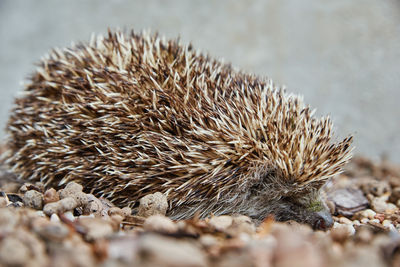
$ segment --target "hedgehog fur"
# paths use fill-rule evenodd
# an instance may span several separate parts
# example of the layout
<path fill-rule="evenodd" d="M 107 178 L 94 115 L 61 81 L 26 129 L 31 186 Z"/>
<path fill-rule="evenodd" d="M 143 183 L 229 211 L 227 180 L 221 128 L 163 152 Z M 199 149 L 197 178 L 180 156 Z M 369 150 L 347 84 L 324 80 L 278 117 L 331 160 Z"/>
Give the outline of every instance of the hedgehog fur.
<path fill-rule="evenodd" d="M 197 214 L 201 216 L 240 213 L 260 221 L 272 213 L 277 220 L 295 220 L 322 228 L 331 223 L 320 200 L 320 189 L 328 179 L 339 172 L 351 154 L 351 136 L 338 143 L 331 143 L 332 122 L 328 117 L 315 118 L 311 109 L 304 105 L 301 97 L 287 93 L 273 84 L 271 80 L 244 73 L 193 49 L 191 45 L 184 46 L 177 40 L 166 40 L 150 33 L 125 33 L 109 31 L 107 36 L 93 36 L 89 42 L 62 49 L 55 49 L 42 60 L 26 87 L 23 95 L 17 99 L 7 127 L 8 134 L 6 160 L 19 179 L 43 182 L 50 186 L 58 186 L 70 181 L 81 182 L 86 190 L 109 199 L 118 205 L 132 205 L 145 195 L 159 191 L 167 195 L 170 207 L 167 215 L 175 219 L 189 218 Z"/>

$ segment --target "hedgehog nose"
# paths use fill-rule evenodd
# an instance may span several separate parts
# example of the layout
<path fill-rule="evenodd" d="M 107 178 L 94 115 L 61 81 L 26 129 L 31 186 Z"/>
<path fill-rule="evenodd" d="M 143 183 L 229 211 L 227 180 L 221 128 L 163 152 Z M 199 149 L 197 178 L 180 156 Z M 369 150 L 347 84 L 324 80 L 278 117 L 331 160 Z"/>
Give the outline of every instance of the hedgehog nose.
<path fill-rule="evenodd" d="M 331 214 L 327 211 L 319 211 L 321 212 L 316 212 L 316 217 L 317 217 L 313 225 L 313 228 L 316 230 L 326 230 L 332 227 L 333 223 L 333 220 Z"/>

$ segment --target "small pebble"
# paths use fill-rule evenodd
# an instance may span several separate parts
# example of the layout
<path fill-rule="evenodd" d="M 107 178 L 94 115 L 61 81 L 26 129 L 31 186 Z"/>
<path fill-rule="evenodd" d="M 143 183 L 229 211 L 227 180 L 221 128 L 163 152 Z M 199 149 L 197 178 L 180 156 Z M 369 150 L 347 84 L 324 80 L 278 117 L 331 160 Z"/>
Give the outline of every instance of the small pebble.
<path fill-rule="evenodd" d="M 39 210 L 43 208 L 43 194 L 35 190 L 30 190 L 26 191 L 23 197 L 23 202 L 25 206 L 35 209 Z"/>
<path fill-rule="evenodd" d="M 109 237 L 114 231 L 112 225 L 112 223 L 106 220 L 99 218 L 84 218 L 80 217 L 80 218 L 76 220 L 77 224 L 78 225 L 84 229 L 84 233 L 85 239 L 89 241 L 93 241 L 99 239 Z"/>
<path fill-rule="evenodd" d="M 348 236 L 353 235 L 355 232 L 356 231 L 352 224 L 341 224 L 336 222 L 333 224 L 333 228 L 332 231 L 341 231 L 346 232 Z M 337 230 L 338 229 L 340 230 Z"/>
<path fill-rule="evenodd" d="M 339 220 L 340 223 L 345 224 L 350 224 L 348 225 L 352 224 L 352 221 L 345 217 L 340 217 Z"/>
<path fill-rule="evenodd" d="M 379 197 L 380 196 L 384 195 L 384 194 L 389 192 L 390 195 L 391 191 L 391 188 L 388 182 L 389 181 L 375 180 L 370 180 L 370 181 L 362 186 L 363 191 L 367 194 L 369 193 Z"/>
<path fill-rule="evenodd" d="M 43 207 L 43 211 L 46 215 L 51 216 L 53 214 L 54 214 L 58 213 L 59 207 L 59 203 L 57 202 L 52 202 L 47 204 Z"/>
<path fill-rule="evenodd" d="M 116 231 L 119 227 L 119 226 L 123 221 L 124 217 L 118 214 L 114 214 L 110 216 L 111 220 L 113 221 L 115 225 L 114 224 L 114 228 Z"/>
<path fill-rule="evenodd" d="M 210 234 L 204 234 L 200 237 L 199 242 L 205 247 L 210 247 L 215 245 L 218 244 L 218 241 L 216 237 Z"/>
<path fill-rule="evenodd" d="M 238 216 L 232 216 L 232 224 L 228 227 L 226 232 L 230 235 L 233 236 L 240 236 L 243 238 L 248 238 L 243 235 L 243 234 L 250 235 L 254 234 L 256 230 L 256 228 L 254 224 L 251 219 L 247 216 L 242 215 Z"/>
<path fill-rule="evenodd" d="M 45 205 L 43 209 L 44 213 L 49 216 L 52 214 L 57 213 L 63 213 L 67 211 L 71 211 L 77 207 L 78 207 L 78 203 L 77 202 L 74 198 L 70 197 L 66 197 L 56 202 L 52 202 Z"/>
<path fill-rule="evenodd" d="M 361 225 L 360 221 L 358 220 L 354 220 L 353 219 L 352 224 L 357 226 Z"/>
<path fill-rule="evenodd" d="M 344 227 L 347 231 L 349 235 L 349 236 L 354 235 L 356 231 L 354 227 L 355 226 L 349 225 L 343 225 Z"/>
<path fill-rule="evenodd" d="M 362 224 L 366 224 L 370 221 L 369 220 L 368 218 L 365 218 L 361 219 L 361 221 Z"/>
<path fill-rule="evenodd" d="M 30 190 L 34 190 L 39 192 L 42 193 L 44 192 L 44 184 L 40 182 L 36 182 L 35 184 L 27 183 L 25 183 L 19 188 L 19 192 L 23 194 Z"/>
<path fill-rule="evenodd" d="M 65 187 L 65 188 L 58 191 L 59 193 L 60 199 L 62 199 L 70 196 L 77 193 L 82 192 L 83 188 L 83 186 L 75 182 L 69 182 Z"/>
<path fill-rule="evenodd" d="M 85 215 L 94 214 L 94 216 L 100 216 L 103 210 L 103 203 L 97 198 L 93 195 L 91 194 L 87 194 L 88 200 L 87 206 L 86 204 L 83 209 L 83 214 Z"/>
<path fill-rule="evenodd" d="M 157 193 L 147 195 L 140 199 L 140 204 L 138 210 L 137 216 L 145 217 L 149 217 L 149 216 L 158 214 L 161 215 L 166 215 L 166 212 L 168 208 L 168 204 L 167 199 L 165 195 L 159 192 L 155 192 Z"/>
<path fill-rule="evenodd" d="M 124 207 L 123 209 L 122 207 L 122 212 L 124 217 L 130 216 L 132 213 L 132 209 L 129 207 Z"/>
<path fill-rule="evenodd" d="M 380 220 L 378 219 L 373 219 L 368 222 L 370 222 L 380 224 Z"/>
<path fill-rule="evenodd" d="M 346 225 L 341 225 L 339 224 L 332 229 L 330 234 L 333 241 L 340 243 L 342 243 L 347 239 L 349 235 L 348 231 L 346 227 Z"/>
<path fill-rule="evenodd" d="M 233 218 L 231 216 L 225 215 L 221 215 L 223 216 L 214 216 L 209 220 L 209 224 L 217 230 L 220 231 L 225 231 L 231 226 L 233 222 Z"/>
<path fill-rule="evenodd" d="M 78 207 L 82 207 L 87 205 L 88 203 L 88 198 L 87 194 L 86 194 L 82 192 L 78 192 L 74 194 L 69 195 L 77 202 Z"/>
<path fill-rule="evenodd" d="M 60 206 L 61 208 L 62 209 L 58 211 L 61 212 L 71 211 L 80 205 L 78 203 L 73 197 L 66 197 L 57 202 Z"/>
<path fill-rule="evenodd" d="M 23 194 L 29 190 L 31 190 L 31 187 L 34 186 L 30 183 L 25 183 L 19 188 L 19 192 Z"/>
<path fill-rule="evenodd" d="M 373 219 L 375 217 L 376 213 L 376 212 L 371 209 L 367 209 L 363 211 L 362 214 L 369 219 Z"/>
<path fill-rule="evenodd" d="M 364 194 L 361 190 L 353 188 L 343 188 L 331 191 L 328 195 L 328 199 L 334 202 L 335 206 L 335 213 L 345 216 L 353 216 L 357 212 L 363 210 L 367 207 L 368 203 L 368 199 L 364 195 Z"/>
<path fill-rule="evenodd" d="M 46 190 L 43 197 L 44 203 L 45 204 L 53 202 L 59 201 L 60 199 L 58 192 L 53 188 L 49 188 L 51 189 Z"/>
<path fill-rule="evenodd" d="M 384 227 L 388 227 L 393 224 L 392 223 L 390 220 L 389 220 L 384 220 L 383 219 L 382 224 Z"/>
<path fill-rule="evenodd" d="M 385 218 L 385 215 L 381 213 L 377 213 L 374 218 L 374 219 L 378 219 L 381 223 Z"/>
<path fill-rule="evenodd" d="M 360 217 L 360 219 L 364 218 L 373 219 L 374 219 L 374 218 L 376 214 L 376 212 L 371 209 L 367 209 L 362 211 L 361 211 L 356 214 L 357 217 Z"/>
<path fill-rule="evenodd" d="M 110 216 L 115 215 L 119 215 L 123 217 L 125 217 L 123 212 L 120 208 L 116 207 L 113 207 L 108 210 L 108 215 Z"/>
<path fill-rule="evenodd" d="M 51 213 L 50 220 L 52 222 L 60 222 L 60 219 L 58 215 L 54 213 L 52 215 Z"/>
<path fill-rule="evenodd" d="M 90 214 L 88 215 L 82 215 L 78 217 L 80 218 L 95 218 L 95 215 L 94 214 Z"/>
<path fill-rule="evenodd" d="M 68 211 L 64 213 L 64 216 L 69 220 L 73 222 L 73 220 L 74 222 L 76 218 L 74 217 L 76 216 L 74 216 L 72 211 Z"/>
<path fill-rule="evenodd" d="M 370 203 L 373 210 L 379 213 L 383 213 L 389 208 L 387 203 L 385 202 L 388 200 L 388 196 L 384 195 L 384 196 L 372 198 L 371 203 Z"/>
<path fill-rule="evenodd" d="M 177 231 L 178 227 L 172 220 L 167 217 L 160 215 L 152 215 L 145 220 L 143 227 L 145 230 L 152 231 L 167 233 L 173 233 Z"/>

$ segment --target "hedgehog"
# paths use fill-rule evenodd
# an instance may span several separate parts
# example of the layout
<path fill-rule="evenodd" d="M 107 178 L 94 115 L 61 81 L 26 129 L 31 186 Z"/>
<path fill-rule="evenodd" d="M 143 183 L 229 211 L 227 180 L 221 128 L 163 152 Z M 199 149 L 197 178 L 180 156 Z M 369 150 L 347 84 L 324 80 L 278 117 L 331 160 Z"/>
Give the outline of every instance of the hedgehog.
<path fill-rule="evenodd" d="M 332 225 L 332 218 L 321 198 L 321 188 L 330 178 L 338 173 L 351 156 L 351 135 L 340 142 L 332 140 L 332 123 L 329 117 L 315 118 L 313 109 L 304 104 L 301 96 L 287 93 L 285 89 L 276 85 L 268 78 L 248 74 L 193 48 L 191 44 L 183 45 L 179 39 L 168 40 L 150 32 L 109 31 L 107 35 L 93 35 L 90 40 L 64 49 L 55 48 L 43 58 L 30 78 L 22 95 L 17 98 L 7 126 L 7 150 L 4 156 L 6 162 L 19 179 L 26 181 L 40 181 L 49 186 L 57 187 L 71 181 L 82 183 L 86 191 L 108 199 L 118 206 L 134 206 L 141 197 L 156 192 L 162 192 L 167 196 L 169 204 L 167 215 L 174 219 L 188 219 L 196 215 L 202 218 L 212 214 L 243 214 L 259 222 L 272 215 L 278 221 L 292 220 L 310 225 L 317 229 L 326 229 Z"/>

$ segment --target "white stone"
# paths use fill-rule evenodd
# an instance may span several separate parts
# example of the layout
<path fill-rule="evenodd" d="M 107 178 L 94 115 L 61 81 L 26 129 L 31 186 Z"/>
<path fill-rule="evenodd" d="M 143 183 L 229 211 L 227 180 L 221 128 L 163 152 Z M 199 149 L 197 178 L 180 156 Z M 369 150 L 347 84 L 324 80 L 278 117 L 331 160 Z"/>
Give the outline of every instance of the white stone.
<path fill-rule="evenodd" d="M 53 213 L 50 218 L 50 221 L 55 222 L 60 222 L 60 219 L 58 215 L 54 213 Z"/>

